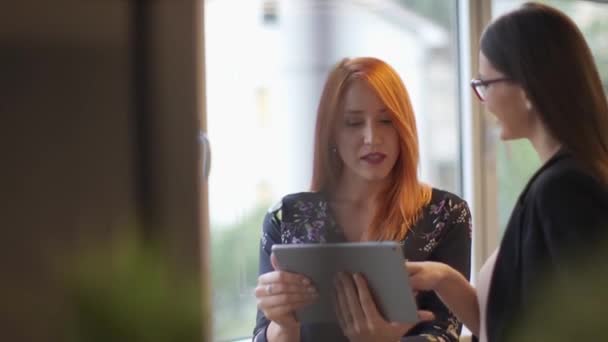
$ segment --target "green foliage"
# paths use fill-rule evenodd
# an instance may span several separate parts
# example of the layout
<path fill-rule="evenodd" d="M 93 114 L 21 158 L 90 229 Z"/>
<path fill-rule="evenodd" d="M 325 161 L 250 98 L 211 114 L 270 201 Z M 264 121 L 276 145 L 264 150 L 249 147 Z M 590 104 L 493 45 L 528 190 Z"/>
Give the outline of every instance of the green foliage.
<path fill-rule="evenodd" d="M 262 203 L 235 223 L 227 226 L 212 224 L 212 289 L 214 320 L 214 336 L 219 340 L 230 337 L 251 335 L 255 322 L 256 305 L 253 290 L 257 282 L 260 240 L 263 219 L 270 205 L 269 203 Z"/>
<path fill-rule="evenodd" d="M 454 15 L 457 11 L 457 1 L 443 0 L 399 0 L 400 4 L 418 14 L 432 21 L 436 24 L 450 31 L 456 26 L 456 15 Z"/>
<path fill-rule="evenodd" d="M 587 341 L 596 341 L 605 340 L 605 319 L 608 314 L 608 266 L 605 261 L 608 256 L 606 252 L 608 245 L 604 245 L 603 251 L 598 254 L 580 258 L 576 264 L 570 266 L 571 273 L 567 274 L 567 278 L 556 281 L 546 283 L 537 296 L 530 296 L 536 300 L 528 303 L 525 316 L 521 318 L 520 324 L 515 330 L 509 341 L 524 342 L 549 341 L 556 342 Z"/>
<path fill-rule="evenodd" d="M 75 342 L 123 342 L 137 342 L 200 341 L 203 332 L 201 307 L 200 284 L 195 273 L 191 276 L 178 273 L 158 250 L 149 244 L 144 244 L 133 238 L 126 237 L 113 244 L 97 245 L 77 256 L 74 267 L 69 267 L 65 273 L 66 292 L 71 313 L 68 329 L 69 340 Z"/>
<path fill-rule="evenodd" d="M 528 140 L 521 140 L 506 142 L 499 142 L 497 150 L 497 166 L 498 188 L 499 226 L 502 232 L 505 228 L 515 203 L 518 197 L 530 178 L 540 166 L 540 161 L 537 154 Z"/>
<path fill-rule="evenodd" d="M 587 24 L 581 28 L 585 35 L 588 43 L 592 51 L 601 78 L 603 83 L 604 90 L 608 95 L 608 41 L 607 37 L 608 29 L 608 4 L 606 10 L 599 15 Z"/>

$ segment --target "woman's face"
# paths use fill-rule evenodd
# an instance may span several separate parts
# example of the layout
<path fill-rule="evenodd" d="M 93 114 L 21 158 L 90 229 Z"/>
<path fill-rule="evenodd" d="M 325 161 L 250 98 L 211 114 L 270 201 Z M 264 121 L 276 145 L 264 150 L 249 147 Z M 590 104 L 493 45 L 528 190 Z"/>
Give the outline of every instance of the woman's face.
<path fill-rule="evenodd" d="M 337 151 L 344 164 L 342 176 L 365 181 L 377 181 L 385 179 L 390 173 L 395 164 L 400 152 L 398 133 L 392 122 L 392 115 L 370 86 L 363 80 L 354 80 L 346 91 L 343 106 L 343 111 L 339 115 L 336 125 L 336 145 Z"/>
<path fill-rule="evenodd" d="M 500 136 L 502 140 L 509 140 L 529 137 L 534 118 L 532 110 L 527 103 L 529 103 L 521 86 L 509 81 L 498 82 L 487 85 L 485 92 L 485 99 L 484 103 L 486 110 L 495 115 L 501 128 L 501 132 Z M 480 51 L 479 62 L 479 78 L 481 81 L 502 78 L 506 76 L 497 70 L 496 70 L 484 54 Z"/>

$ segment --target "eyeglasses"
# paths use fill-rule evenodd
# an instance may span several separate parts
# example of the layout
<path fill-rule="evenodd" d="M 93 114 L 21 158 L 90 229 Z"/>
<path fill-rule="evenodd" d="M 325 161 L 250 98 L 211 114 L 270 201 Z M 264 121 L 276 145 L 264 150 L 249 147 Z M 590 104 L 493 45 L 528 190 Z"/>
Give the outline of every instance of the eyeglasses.
<path fill-rule="evenodd" d="M 503 78 L 498 78 L 486 80 L 476 79 L 471 80 L 471 86 L 480 101 L 484 102 L 486 98 L 486 94 L 488 86 L 494 83 L 502 82 L 507 81 L 511 81 L 511 79 L 506 77 L 501 77 Z"/>

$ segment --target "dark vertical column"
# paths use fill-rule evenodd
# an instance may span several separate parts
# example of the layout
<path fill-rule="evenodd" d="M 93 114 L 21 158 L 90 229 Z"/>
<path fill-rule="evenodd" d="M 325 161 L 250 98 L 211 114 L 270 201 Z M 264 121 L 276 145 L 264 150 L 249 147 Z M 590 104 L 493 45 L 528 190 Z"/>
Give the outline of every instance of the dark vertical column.
<path fill-rule="evenodd" d="M 135 190 L 138 217 L 137 221 L 142 227 L 146 227 L 141 233 L 146 240 L 152 239 L 156 228 L 151 218 L 153 214 L 151 202 L 152 196 L 151 188 L 152 177 L 150 141 L 151 118 L 149 111 L 149 84 L 150 80 L 149 73 L 149 14 L 146 0 L 131 0 L 130 5 L 131 14 L 130 29 L 131 63 L 133 97 L 131 119 L 133 150 L 136 177 Z"/>

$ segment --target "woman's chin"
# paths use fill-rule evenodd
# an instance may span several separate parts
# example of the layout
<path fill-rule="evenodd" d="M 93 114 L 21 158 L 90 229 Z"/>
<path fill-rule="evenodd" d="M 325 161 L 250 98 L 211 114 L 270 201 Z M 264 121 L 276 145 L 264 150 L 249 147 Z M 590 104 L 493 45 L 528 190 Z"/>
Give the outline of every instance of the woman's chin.
<path fill-rule="evenodd" d="M 501 126 L 499 138 L 503 141 L 508 141 L 513 140 L 518 138 L 516 137 L 509 132 L 503 128 Z"/>
<path fill-rule="evenodd" d="M 515 131 L 507 129 L 506 130 L 504 126 L 500 126 L 499 136 L 502 141 L 509 141 L 514 140 L 525 139 L 529 137 L 521 133 L 516 130 Z"/>
<path fill-rule="evenodd" d="M 383 181 L 387 179 L 388 179 L 389 173 L 387 172 L 383 172 L 379 170 L 376 171 L 378 172 L 369 172 L 361 176 L 365 181 L 372 182 L 376 182 Z"/>

